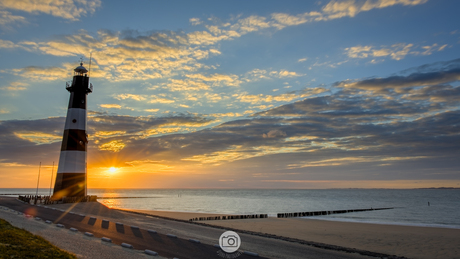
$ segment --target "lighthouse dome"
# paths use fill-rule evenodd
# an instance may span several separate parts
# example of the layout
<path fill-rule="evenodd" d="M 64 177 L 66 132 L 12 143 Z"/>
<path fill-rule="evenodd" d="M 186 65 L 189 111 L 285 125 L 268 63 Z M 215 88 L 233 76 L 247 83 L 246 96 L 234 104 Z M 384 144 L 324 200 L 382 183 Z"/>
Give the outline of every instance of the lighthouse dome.
<path fill-rule="evenodd" d="M 80 67 L 79 65 L 78 67 L 74 69 L 75 72 L 81 74 L 87 73 L 88 71 L 84 66 L 83 68 L 83 63 L 80 63 Z"/>

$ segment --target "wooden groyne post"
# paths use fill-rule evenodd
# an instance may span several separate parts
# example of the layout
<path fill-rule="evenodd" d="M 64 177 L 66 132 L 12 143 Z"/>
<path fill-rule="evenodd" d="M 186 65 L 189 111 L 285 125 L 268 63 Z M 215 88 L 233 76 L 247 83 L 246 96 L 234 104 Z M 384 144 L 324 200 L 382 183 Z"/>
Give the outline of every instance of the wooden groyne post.
<path fill-rule="evenodd" d="M 344 210 L 324 211 L 301 212 L 281 213 L 277 213 L 277 218 L 281 218 L 300 217 L 319 216 L 324 215 L 339 214 L 355 212 L 371 211 L 376 210 L 381 210 L 394 209 L 393 207 L 390 207 L 386 208 L 380 208 L 360 209 Z"/>

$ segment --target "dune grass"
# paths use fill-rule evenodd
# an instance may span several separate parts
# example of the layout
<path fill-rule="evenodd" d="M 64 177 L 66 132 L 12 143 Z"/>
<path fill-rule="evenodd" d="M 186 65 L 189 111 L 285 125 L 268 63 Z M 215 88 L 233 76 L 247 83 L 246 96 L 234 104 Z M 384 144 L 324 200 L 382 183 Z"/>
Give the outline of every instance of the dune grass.
<path fill-rule="evenodd" d="M 35 235 L 23 229 L 16 228 L 6 221 L 0 218 L 0 258 L 72 258 L 77 258 L 76 256 L 56 247 L 42 237 Z"/>

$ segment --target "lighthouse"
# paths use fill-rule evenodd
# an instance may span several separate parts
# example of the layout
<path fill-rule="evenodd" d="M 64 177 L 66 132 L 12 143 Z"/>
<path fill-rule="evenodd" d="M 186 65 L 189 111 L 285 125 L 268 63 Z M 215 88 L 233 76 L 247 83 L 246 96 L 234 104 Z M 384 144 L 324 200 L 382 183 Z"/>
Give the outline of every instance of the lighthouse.
<path fill-rule="evenodd" d="M 87 114 L 86 110 L 87 104 L 87 95 L 92 92 L 93 87 L 89 82 L 88 70 L 81 64 L 74 69 L 74 74 L 72 84 L 66 83 L 66 89 L 70 92 L 70 96 L 66 120 L 64 130 L 58 167 L 53 195 L 53 200 L 58 200 L 64 197 L 79 197 L 84 198 L 87 194 L 87 147 L 88 141 L 86 132 L 87 130 Z"/>

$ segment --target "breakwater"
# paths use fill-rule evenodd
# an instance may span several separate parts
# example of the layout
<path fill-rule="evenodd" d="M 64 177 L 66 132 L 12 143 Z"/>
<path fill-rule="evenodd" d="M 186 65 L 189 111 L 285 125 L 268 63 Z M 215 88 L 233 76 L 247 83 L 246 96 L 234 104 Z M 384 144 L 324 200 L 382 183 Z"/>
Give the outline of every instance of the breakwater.
<path fill-rule="evenodd" d="M 214 220 L 223 220 L 242 219 L 247 219 L 264 218 L 268 218 L 268 214 L 253 214 L 251 215 L 234 215 L 220 216 L 202 217 L 198 217 L 190 219 L 189 221 L 195 221 Z"/>
<path fill-rule="evenodd" d="M 392 206 L 387 208 L 381 208 L 359 209 L 343 210 L 323 211 L 301 212 L 279 213 L 276 214 L 278 219 L 279 218 L 301 217 L 318 216 L 324 215 L 339 214 L 357 212 L 369 211 L 394 209 Z M 253 214 L 249 215 L 233 215 L 221 216 L 199 217 L 193 218 L 188 221 L 198 221 L 217 220 L 221 220 L 244 219 L 259 219 L 268 218 L 268 214 Z"/>
<path fill-rule="evenodd" d="M 389 207 L 387 208 L 380 208 L 360 209 L 344 210 L 324 211 L 301 212 L 285 213 L 277 213 L 277 218 L 302 217 L 317 216 L 325 215 L 338 214 L 339 214 L 355 212 L 362 212 L 366 211 L 383 210 L 394 209 L 393 207 Z"/>

